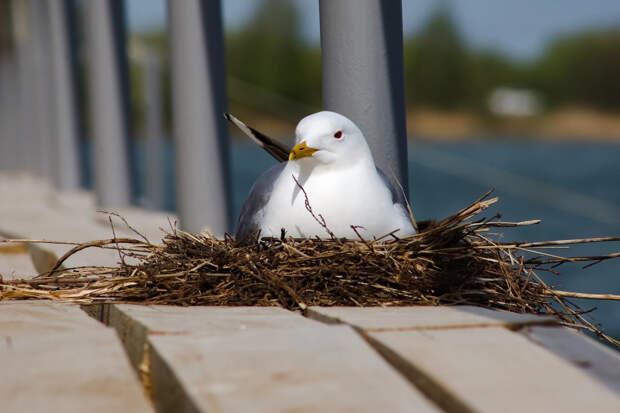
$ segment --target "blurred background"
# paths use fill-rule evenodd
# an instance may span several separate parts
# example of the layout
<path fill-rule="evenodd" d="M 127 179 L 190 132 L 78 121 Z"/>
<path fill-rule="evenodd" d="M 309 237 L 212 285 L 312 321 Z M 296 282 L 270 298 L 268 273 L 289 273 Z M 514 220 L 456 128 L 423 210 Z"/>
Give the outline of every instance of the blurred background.
<path fill-rule="evenodd" d="M 535 7 L 517 2 L 484 0 L 463 1 L 405 0 L 403 4 L 405 71 L 410 135 L 415 136 L 430 136 L 456 140 L 467 136 L 536 134 L 548 137 L 607 140 L 620 136 L 620 83 L 618 79 L 620 64 L 620 4 L 612 0 L 598 0 L 592 3 L 567 0 L 560 6 L 551 0 L 541 0 Z M 275 130 L 285 125 L 284 134 L 302 115 L 321 106 L 321 71 L 318 2 L 274 0 L 231 0 L 223 3 L 230 102 L 230 109 L 265 122 L 271 118 Z M 131 41 L 166 51 L 165 5 L 163 1 L 129 0 L 127 4 Z"/>
<path fill-rule="evenodd" d="M 503 232 L 504 239 L 543 240 L 620 235 L 620 3 L 616 0 L 539 0 L 535 3 L 503 0 L 403 0 L 405 93 L 407 103 L 408 155 L 410 198 L 417 219 L 440 219 L 461 209 L 493 187 L 500 201 L 487 215 L 499 213 L 508 221 L 542 219 L 541 225 Z M 303 116 L 321 109 L 321 58 L 318 1 L 301 0 L 227 0 L 222 2 L 225 45 L 228 110 L 265 134 L 291 142 L 296 122 Z M 129 78 L 131 130 L 132 199 L 135 204 L 146 206 L 152 204 L 145 192 L 145 143 L 148 132 L 145 56 L 153 57 L 161 64 L 156 80 L 161 90 L 164 188 L 163 209 L 176 211 L 171 120 L 171 96 L 166 4 L 165 0 L 125 0 Z M 232 216 L 236 217 L 255 179 L 275 161 L 231 128 L 231 164 Z M 584 270 L 578 265 L 560 267 L 561 276 L 543 274 L 548 282 L 561 289 L 593 293 L 620 294 L 620 261 L 606 261 Z M 611 302 L 580 301 L 583 308 L 599 307 L 593 314 L 609 334 L 620 337 L 620 304 Z M 92 187 L 90 120 L 87 111 L 80 112 L 82 186 Z M 620 250 L 618 242 L 604 245 L 585 245 L 555 252 L 561 255 L 600 255 Z M 79 26 L 76 43 L 78 76 L 81 85 L 87 84 L 83 26 Z M 79 87 L 79 107 L 86 107 L 87 87 Z M 84 2 L 77 0 L 76 9 L 79 14 Z"/>

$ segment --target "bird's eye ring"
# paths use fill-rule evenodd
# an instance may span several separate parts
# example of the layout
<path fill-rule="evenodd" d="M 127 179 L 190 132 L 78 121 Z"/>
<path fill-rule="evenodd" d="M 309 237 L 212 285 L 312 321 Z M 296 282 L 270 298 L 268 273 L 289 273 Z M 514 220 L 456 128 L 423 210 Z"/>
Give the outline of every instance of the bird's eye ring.
<path fill-rule="evenodd" d="M 334 138 L 339 139 L 342 137 L 342 131 L 338 131 L 334 134 Z"/>

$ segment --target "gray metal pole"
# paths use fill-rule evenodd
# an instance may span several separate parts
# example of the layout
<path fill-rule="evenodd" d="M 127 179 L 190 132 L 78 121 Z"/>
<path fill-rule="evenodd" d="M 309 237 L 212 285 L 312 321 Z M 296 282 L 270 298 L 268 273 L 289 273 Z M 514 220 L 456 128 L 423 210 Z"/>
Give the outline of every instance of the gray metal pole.
<path fill-rule="evenodd" d="M 144 85 L 146 113 L 145 127 L 146 133 L 146 178 L 145 189 L 148 206 L 153 209 L 164 209 L 165 198 L 163 182 L 163 112 L 161 78 L 161 57 L 154 52 L 148 50 L 142 60 L 144 76 Z"/>
<path fill-rule="evenodd" d="M 10 144 L 10 140 L 12 120 L 9 113 L 12 97 L 10 91 L 10 65 L 11 59 L 10 22 L 8 14 L 9 2 L 0 3 L 0 170 L 11 170 L 10 161 L 12 157 Z"/>
<path fill-rule="evenodd" d="M 17 90 L 17 98 L 18 112 L 17 127 L 18 138 L 16 148 L 16 157 L 19 169 L 35 173 L 37 169 L 37 163 L 38 143 L 36 139 L 36 131 L 34 119 L 36 115 L 34 93 L 34 70 L 30 53 L 32 33 L 30 29 L 32 23 L 30 17 L 29 8 L 26 0 L 13 0 L 12 5 L 12 16 L 16 58 Z"/>
<path fill-rule="evenodd" d="M 52 55 L 51 54 L 49 38 L 50 29 L 49 24 L 48 2 L 36 0 L 30 0 L 30 10 L 32 24 L 30 28 L 32 35 L 31 49 L 34 74 L 34 115 L 37 153 L 37 169 L 41 177 L 51 181 L 53 177 L 53 159 L 52 154 L 54 150 L 54 121 L 52 117 L 52 109 L 55 104 L 52 98 L 52 89 L 53 85 L 50 73 Z"/>
<path fill-rule="evenodd" d="M 7 57 L 3 48 L 4 39 L 2 38 L 2 34 L 0 31 L 0 170 L 10 169 L 7 164 L 9 148 L 8 141 L 7 118 L 8 120 L 7 112 L 8 108 L 7 101 L 9 96 L 6 96 L 7 74 Z M 2 20 L 0 24 L 4 23 Z"/>
<path fill-rule="evenodd" d="M 16 142 L 15 138 L 16 128 L 16 124 L 14 116 L 15 113 L 13 109 L 15 105 L 14 82 L 14 76 L 12 68 L 12 56 L 9 50 L 5 49 L 0 55 L 0 170 L 12 170 L 17 166 L 15 160 Z"/>
<path fill-rule="evenodd" d="M 119 0 L 86 0 L 85 26 L 89 72 L 88 77 L 90 116 L 91 123 L 94 184 L 99 207 L 122 207 L 130 204 L 130 180 L 128 156 L 129 126 L 126 81 L 126 64 L 123 23 L 122 18 L 123 2 Z"/>
<path fill-rule="evenodd" d="M 8 113 L 9 107 L 9 97 L 7 92 L 8 80 L 8 54 L 0 44 L 0 170 L 6 170 L 11 169 L 9 165 L 10 160 L 9 129 L 9 123 L 10 121 Z"/>
<path fill-rule="evenodd" d="M 21 168 L 19 154 L 19 121 L 18 111 L 19 109 L 18 82 L 19 78 L 17 73 L 15 53 L 12 53 L 7 63 L 6 67 L 5 78 L 6 84 L 3 92 L 6 104 L 5 111 L 5 142 L 7 150 L 6 169 L 16 170 Z"/>
<path fill-rule="evenodd" d="M 63 191 L 68 190 L 78 190 L 79 184 L 78 120 L 75 63 L 72 38 L 73 22 L 70 18 L 70 7 L 69 0 L 54 0 L 49 3 L 49 12 L 52 50 L 54 87 L 53 91 L 54 103 L 50 108 L 53 112 L 55 122 L 53 160 L 54 181 L 56 188 Z"/>
<path fill-rule="evenodd" d="M 172 70 L 174 135 L 176 148 L 177 203 L 182 229 L 195 232 L 207 227 L 214 235 L 221 235 L 230 228 L 230 196 L 228 146 L 227 131 L 222 114 L 225 109 L 225 83 L 224 60 L 220 0 L 168 0 Z"/>
<path fill-rule="evenodd" d="M 9 127 L 8 143 L 10 150 L 11 158 L 8 162 L 8 166 L 13 170 L 21 169 L 23 166 L 19 163 L 23 158 L 20 157 L 19 116 L 19 91 L 18 87 L 19 83 L 19 75 L 17 69 L 17 60 L 15 48 L 13 49 L 8 68 L 8 82 L 9 80 L 7 96 L 9 96 L 9 106 L 7 114 L 9 118 L 8 129 Z"/>
<path fill-rule="evenodd" d="M 360 127 L 368 141 L 377 165 L 388 174 L 395 174 L 408 195 L 407 150 L 404 87 L 403 57 L 402 10 L 401 0 L 319 0 L 320 16 L 323 80 L 322 87 L 324 108 L 346 115 Z"/>
<path fill-rule="evenodd" d="M 3 121 L 4 127 L 4 148 L 5 156 L 4 161 L 5 169 L 16 170 L 25 169 L 24 151 L 21 139 L 21 115 L 26 119 L 27 113 L 22 115 L 22 110 L 20 90 L 20 75 L 19 70 L 20 56 L 25 57 L 24 53 L 27 31 L 27 13 L 22 0 L 10 0 L 3 3 L 2 13 L 4 20 L 2 24 L 8 51 L 4 65 L 4 84 L 0 93 L 6 105 L 4 111 L 5 117 Z M 21 2 L 21 16 L 20 13 L 20 6 L 17 2 Z"/>

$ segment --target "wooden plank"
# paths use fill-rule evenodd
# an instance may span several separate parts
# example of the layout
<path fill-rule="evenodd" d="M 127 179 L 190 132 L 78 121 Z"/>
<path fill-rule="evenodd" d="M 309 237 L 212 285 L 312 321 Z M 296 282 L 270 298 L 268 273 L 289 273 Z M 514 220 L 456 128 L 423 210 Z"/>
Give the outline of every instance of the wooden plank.
<path fill-rule="evenodd" d="M 496 311 L 474 306 L 414 306 L 410 307 L 367 307 L 363 308 L 353 307 L 309 307 L 307 316 L 328 323 L 336 323 L 343 322 L 367 330 L 408 330 L 438 328 L 481 327 L 503 326 L 513 328 L 529 324 L 544 324 L 555 323 L 554 317 L 528 314 L 522 314 L 500 311 Z"/>
<path fill-rule="evenodd" d="M 3 215 L 11 218 L 0 223 L 0 237 L 16 239 L 31 239 L 76 242 L 83 242 L 101 239 L 112 238 L 112 231 L 99 225 L 94 225 L 85 211 L 76 212 L 71 216 L 67 216 L 62 212 L 53 210 L 41 205 L 35 204 L 27 207 L 16 205 L 11 209 L 5 209 L 1 211 Z M 75 246 L 67 245 L 41 243 L 39 244 L 28 244 L 34 264 L 38 272 L 48 271 L 54 265 L 58 258 Z M 117 251 L 92 248 L 76 254 L 67 260 L 65 266 L 115 265 L 119 260 Z M 124 236 L 125 234 L 119 231 L 116 236 Z"/>
<path fill-rule="evenodd" d="M 570 362 L 614 391 L 620 394 L 620 354 L 608 347 L 585 335 L 571 329 L 560 327 L 529 326 L 518 331 L 537 343 L 555 354 Z"/>
<path fill-rule="evenodd" d="M 462 406 L 471 411 L 492 412 L 554 411 L 571 412 L 581 412 L 594 410 L 598 412 L 620 412 L 620 397 L 577 368 L 522 336 L 503 328 L 492 327 L 488 328 L 427 329 L 423 330 L 368 332 L 368 338 L 379 351 L 407 377 L 423 375 L 432 386 L 442 389 Z"/>
<path fill-rule="evenodd" d="M 97 212 L 92 194 L 81 192 L 55 192 L 47 182 L 31 176 L 8 176 L 0 173 L 0 193 L 12 195 L 0 198 L 0 215 L 6 218 L 0 221 L 0 237 L 7 238 L 83 242 L 111 238 L 115 235 L 119 237 L 139 238 L 119 219 L 113 216 L 114 234 L 109 224 L 108 215 Z M 176 219 L 174 215 L 144 210 L 137 208 L 127 208 L 116 212 L 125 217 L 129 223 L 152 242 L 157 243 L 162 239 L 164 234 L 159 228 L 168 228 Z M 28 244 L 34 266 L 38 272 L 48 271 L 57 259 L 70 249 L 73 245 L 41 244 Z M 90 248 L 70 257 L 66 262 L 66 266 L 116 265 L 119 260 L 118 251 Z"/>
<path fill-rule="evenodd" d="M 279 308 L 165 307 L 144 307 L 125 305 L 115 305 L 102 315 L 113 325 L 117 326 L 126 340 L 146 340 L 146 346 L 139 342 L 132 344 L 135 349 L 146 349 L 140 357 L 134 356 L 135 360 L 149 367 L 152 396 L 158 410 L 226 412 L 321 411 L 440 411 L 393 369 L 350 327 L 324 325 Z"/>
<path fill-rule="evenodd" d="M 31 278 L 35 276 L 37 272 L 32 262 L 30 254 L 26 245 L 22 243 L 0 243 L 0 278 L 6 281 L 9 280 L 24 278 Z"/>
<path fill-rule="evenodd" d="M 22 301 L 18 302 L 0 302 L 0 366 L 4 374 L 0 374 L 0 398 L 3 412 L 84 412 L 152 412 L 151 407 L 136 376 L 131 367 L 115 332 L 92 319 L 77 307 L 59 303 Z"/>
<path fill-rule="evenodd" d="M 92 305 L 87 311 L 107 325 L 115 327 L 126 348 L 132 362 L 137 368 L 143 361 L 143 353 L 148 334 L 188 335 L 193 337 L 202 336 L 221 335 L 249 329 L 291 329 L 303 326 L 313 326 L 317 323 L 283 309 L 271 307 L 180 307 L 157 305 L 149 306 L 124 304 L 126 305 Z"/>

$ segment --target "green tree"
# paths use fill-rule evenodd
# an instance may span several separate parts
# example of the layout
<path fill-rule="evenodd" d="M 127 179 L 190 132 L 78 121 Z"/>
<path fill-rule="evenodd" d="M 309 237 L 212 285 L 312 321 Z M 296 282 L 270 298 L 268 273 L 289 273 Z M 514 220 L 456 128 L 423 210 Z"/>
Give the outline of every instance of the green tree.
<path fill-rule="evenodd" d="M 256 14 L 251 21 L 239 30 L 228 34 L 226 39 L 227 61 L 227 70 L 229 74 L 239 79 L 290 99 L 306 103 L 317 103 L 321 96 L 316 92 L 320 90 L 320 54 L 308 47 L 302 40 L 299 28 L 301 23 L 298 11 L 292 2 L 284 0 L 264 0 L 258 5 Z"/>
<path fill-rule="evenodd" d="M 498 87 L 531 88 L 531 83 L 527 65 L 521 64 L 514 62 L 495 52 L 484 51 L 480 52 L 469 52 L 467 70 L 465 74 L 467 100 L 472 107 L 480 111 L 486 111 L 486 106 L 487 98 L 494 89 Z"/>
<path fill-rule="evenodd" d="M 408 41 L 405 52 L 406 56 L 407 93 L 409 101 L 444 108 L 454 108 L 463 104 L 467 94 L 467 53 L 448 7 L 444 4 L 435 10 L 424 27 L 415 38 Z"/>
<path fill-rule="evenodd" d="M 534 81 L 537 87 L 542 90 L 552 104 L 569 103 L 579 103 L 595 106 L 606 109 L 620 109 L 620 30 L 583 33 L 559 39 L 550 46 L 536 65 L 534 69 Z"/>

